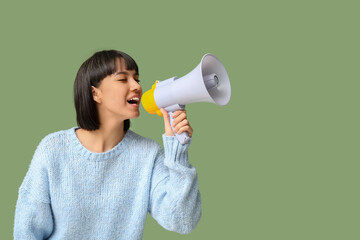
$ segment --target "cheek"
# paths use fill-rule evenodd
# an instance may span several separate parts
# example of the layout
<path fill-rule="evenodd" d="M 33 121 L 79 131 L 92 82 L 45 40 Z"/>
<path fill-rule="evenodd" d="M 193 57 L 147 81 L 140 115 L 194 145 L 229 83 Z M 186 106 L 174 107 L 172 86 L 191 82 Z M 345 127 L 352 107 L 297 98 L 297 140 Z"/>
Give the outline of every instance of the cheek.
<path fill-rule="evenodd" d="M 126 95 L 124 91 L 124 89 L 118 88 L 114 88 L 110 90 L 112 91 L 108 91 L 106 95 L 106 101 L 111 104 L 125 103 L 126 101 Z"/>

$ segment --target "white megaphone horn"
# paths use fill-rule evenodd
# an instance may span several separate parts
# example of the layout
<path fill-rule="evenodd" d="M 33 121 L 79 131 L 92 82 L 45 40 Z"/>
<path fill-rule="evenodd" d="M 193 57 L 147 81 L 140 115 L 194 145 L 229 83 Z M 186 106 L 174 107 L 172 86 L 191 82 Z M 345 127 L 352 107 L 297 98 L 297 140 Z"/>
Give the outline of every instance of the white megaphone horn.
<path fill-rule="evenodd" d="M 186 75 L 180 78 L 174 77 L 161 81 L 156 81 L 152 88 L 144 93 L 141 100 L 143 106 L 148 113 L 162 115 L 160 108 L 164 108 L 169 114 L 171 127 L 173 128 L 172 123 L 173 122 L 172 113 L 180 109 L 184 109 L 186 104 L 197 102 L 211 102 L 221 106 L 225 105 L 229 102 L 231 95 L 231 89 L 229 77 L 221 61 L 215 56 L 211 54 L 205 54 L 202 58 L 200 64 L 194 69 Z M 181 144 L 187 143 L 190 139 L 186 131 L 175 135 Z"/>

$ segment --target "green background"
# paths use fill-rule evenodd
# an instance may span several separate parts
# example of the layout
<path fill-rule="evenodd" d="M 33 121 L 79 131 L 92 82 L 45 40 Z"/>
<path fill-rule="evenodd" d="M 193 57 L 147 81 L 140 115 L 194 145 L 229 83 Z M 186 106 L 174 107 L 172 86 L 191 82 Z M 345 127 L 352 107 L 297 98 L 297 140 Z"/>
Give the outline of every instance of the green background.
<path fill-rule="evenodd" d="M 359 176 L 359 9 L 358 1 L 194 1 L 105 1 L 94 3 L 87 1 L 1 1 L 0 6 L 1 126 L 1 239 L 12 239 L 14 215 L 18 189 L 25 175 L 37 145 L 44 136 L 50 133 L 76 126 L 72 92 L 76 73 L 81 64 L 96 51 L 106 49 L 121 50 L 131 55 L 139 65 L 141 83 L 144 91 L 149 89 L 155 80 L 162 80 L 175 76 L 181 77 L 197 66 L 205 53 L 213 53 L 222 61 L 230 77 L 232 94 L 229 104 L 223 107 L 208 103 L 187 104 L 189 119 L 194 131 L 193 142 L 189 151 L 191 164 L 198 170 L 203 215 L 197 227 L 190 235 L 182 235 L 165 230 L 148 215 L 143 239 L 285 239 L 360 239 Z M 159 117 L 147 114 L 141 106 L 141 117 L 132 121 L 132 129 L 142 135 L 157 140 L 160 144 L 164 121 Z"/>

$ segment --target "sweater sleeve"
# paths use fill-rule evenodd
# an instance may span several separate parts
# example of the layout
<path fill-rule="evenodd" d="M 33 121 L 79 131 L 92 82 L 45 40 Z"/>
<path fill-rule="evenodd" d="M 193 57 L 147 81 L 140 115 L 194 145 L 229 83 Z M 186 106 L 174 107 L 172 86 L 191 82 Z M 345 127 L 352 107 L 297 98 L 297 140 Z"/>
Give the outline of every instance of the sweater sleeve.
<path fill-rule="evenodd" d="M 52 233 L 53 227 L 53 220 L 50 201 L 48 182 L 48 169 L 47 164 L 49 156 L 50 142 L 47 135 L 40 143 L 36 149 L 25 177 L 19 189 L 15 212 L 14 233 L 14 240 L 31 240 L 46 239 Z"/>
<path fill-rule="evenodd" d="M 165 151 L 158 145 L 151 183 L 149 211 L 150 215 L 163 227 L 168 230 L 177 232 L 181 234 L 185 234 L 189 233 L 195 228 L 201 217 L 201 202 L 200 193 L 198 187 L 198 179 L 196 170 L 188 161 L 188 148 L 191 142 L 183 145 L 173 136 L 167 136 L 163 135 L 163 140 Z"/>

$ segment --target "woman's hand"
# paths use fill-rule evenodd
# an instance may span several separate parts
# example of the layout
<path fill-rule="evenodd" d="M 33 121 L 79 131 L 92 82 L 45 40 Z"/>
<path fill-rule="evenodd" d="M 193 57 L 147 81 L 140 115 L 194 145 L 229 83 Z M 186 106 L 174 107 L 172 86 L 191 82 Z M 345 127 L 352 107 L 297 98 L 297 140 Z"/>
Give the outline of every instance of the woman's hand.
<path fill-rule="evenodd" d="M 189 123 L 187 119 L 186 110 L 178 110 L 173 113 L 172 117 L 174 118 L 173 122 L 174 132 L 173 131 L 170 125 L 170 119 L 169 115 L 166 110 L 162 108 L 160 109 L 163 115 L 165 127 L 165 135 L 168 136 L 174 136 L 174 133 L 180 134 L 183 132 L 187 132 L 190 139 L 193 133 L 193 130 Z"/>

